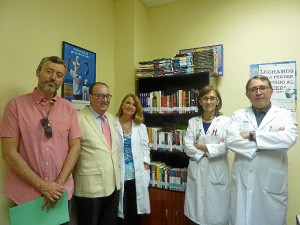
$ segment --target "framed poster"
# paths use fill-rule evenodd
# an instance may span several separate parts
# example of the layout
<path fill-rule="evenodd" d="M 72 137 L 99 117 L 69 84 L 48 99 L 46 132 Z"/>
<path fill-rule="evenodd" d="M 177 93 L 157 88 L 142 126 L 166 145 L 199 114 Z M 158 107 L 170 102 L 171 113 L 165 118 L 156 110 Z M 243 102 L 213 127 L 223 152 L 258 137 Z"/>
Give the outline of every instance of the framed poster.
<path fill-rule="evenodd" d="M 296 71 L 296 61 L 287 61 L 285 62 L 278 62 L 258 64 L 254 64 L 250 65 L 250 77 L 257 75 L 263 75 L 268 77 L 271 82 L 273 89 L 273 94 L 271 100 L 276 105 L 279 107 L 284 108 L 292 112 L 296 119 L 297 94 Z"/>
<path fill-rule="evenodd" d="M 70 101 L 76 105 L 84 105 L 88 104 L 88 98 L 87 98 L 91 84 L 95 83 L 96 75 L 96 53 L 69 43 L 64 41 L 63 42 L 63 59 L 67 66 L 67 71 L 66 75 L 65 80 L 62 87 L 62 97 Z"/>

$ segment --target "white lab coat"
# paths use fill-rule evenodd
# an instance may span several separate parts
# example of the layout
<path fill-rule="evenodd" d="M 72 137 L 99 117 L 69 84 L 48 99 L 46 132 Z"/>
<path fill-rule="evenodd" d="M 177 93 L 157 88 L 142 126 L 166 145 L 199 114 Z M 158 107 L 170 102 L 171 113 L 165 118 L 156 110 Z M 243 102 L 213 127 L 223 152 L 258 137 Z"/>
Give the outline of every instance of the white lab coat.
<path fill-rule="evenodd" d="M 131 143 L 133 159 L 135 171 L 135 177 L 137 200 L 137 208 L 138 214 L 150 214 L 150 206 L 149 193 L 148 188 L 150 180 L 150 171 L 144 169 L 144 162 L 150 165 L 150 152 L 148 135 L 146 126 L 143 124 L 139 125 L 133 122 L 132 124 L 131 137 Z M 121 167 L 120 166 L 121 178 L 121 184 L 118 216 L 124 219 L 123 210 L 124 181 L 125 172 L 124 153 L 124 146 L 123 133 L 121 125 L 118 118 L 116 118 L 116 124 L 115 122 L 118 156 L 119 160 Z"/>
<path fill-rule="evenodd" d="M 235 111 L 232 117 L 232 121 L 227 131 L 227 135 L 226 144 L 235 154 L 232 171 L 232 176 L 230 222 L 231 225 L 281 225 L 285 224 L 286 220 L 288 189 L 288 173 L 287 150 L 295 144 L 298 134 L 295 120 L 290 112 L 287 110 L 272 106 L 262 121 L 258 128 L 256 119 L 251 107 Z M 242 130 L 247 131 L 256 130 L 256 142 L 243 139 L 239 134 Z M 285 130 L 279 131 L 281 129 Z"/>
<path fill-rule="evenodd" d="M 230 121 L 230 118 L 225 116 L 219 116 L 213 120 L 206 134 L 205 134 L 201 117 L 195 117 L 190 119 L 188 125 L 187 132 L 184 138 L 185 148 L 187 155 L 191 157 L 188 168 L 188 175 L 184 209 L 185 215 L 194 222 L 201 225 L 228 225 L 228 221 L 230 202 L 230 177 L 227 154 L 227 148 L 224 141 L 226 132 L 226 128 Z M 208 157 L 204 157 L 204 152 L 194 147 L 194 143 L 197 138 L 201 143 L 205 143 L 208 149 Z"/>

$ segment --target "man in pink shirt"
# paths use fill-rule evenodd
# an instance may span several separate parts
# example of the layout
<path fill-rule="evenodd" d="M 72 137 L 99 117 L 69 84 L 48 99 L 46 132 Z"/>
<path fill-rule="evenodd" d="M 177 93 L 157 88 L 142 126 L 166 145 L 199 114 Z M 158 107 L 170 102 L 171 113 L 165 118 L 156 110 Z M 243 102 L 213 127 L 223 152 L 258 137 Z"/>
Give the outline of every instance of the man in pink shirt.
<path fill-rule="evenodd" d="M 73 178 L 71 173 L 79 155 L 81 131 L 78 123 L 76 111 L 70 102 L 62 98 L 57 96 L 57 91 L 63 83 L 66 71 L 66 66 L 61 58 L 54 56 L 42 58 L 36 71 L 36 75 L 38 79 L 37 87 L 30 93 L 15 98 L 7 102 L 0 127 L 0 133 L 3 158 L 9 166 L 9 170 L 4 189 L 5 194 L 15 203 L 18 205 L 43 196 L 45 199 L 42 207 L 47 208 L 51 207 L 59 200 L 62 195 L 64 190 L 67 190 L 69 199 L 73 196 Z"/>

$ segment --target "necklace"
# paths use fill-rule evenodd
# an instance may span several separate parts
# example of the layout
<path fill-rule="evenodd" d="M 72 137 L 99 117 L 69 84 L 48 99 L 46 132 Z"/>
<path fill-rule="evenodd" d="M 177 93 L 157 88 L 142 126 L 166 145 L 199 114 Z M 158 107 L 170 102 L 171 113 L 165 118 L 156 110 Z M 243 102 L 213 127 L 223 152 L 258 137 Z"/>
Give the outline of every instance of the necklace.
<path fill-rule="evenodd" d="M 127 121 L 123 121 L 119 120 L 122 128 L 124 132 L 128 134 L 129 133 L 131 133 L 132 124 L 132 120 Z"/>
<path fill-rule="evenodd" d="M 203 115 L 202 118 L 205 122 L 206 121 L 210 121 L 214 119 L 215 117 L 215 115 L 209 118 L 205 118 Z"/>

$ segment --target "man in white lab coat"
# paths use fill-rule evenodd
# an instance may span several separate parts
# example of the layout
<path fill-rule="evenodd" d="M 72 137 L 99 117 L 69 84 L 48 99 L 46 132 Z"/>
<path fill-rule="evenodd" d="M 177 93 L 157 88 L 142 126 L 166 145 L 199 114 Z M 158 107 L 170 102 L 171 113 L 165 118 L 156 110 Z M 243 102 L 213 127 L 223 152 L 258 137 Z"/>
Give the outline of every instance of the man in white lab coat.
<path fill-rule="evenodd" d="M 233 113 L 231 125 L 227 131 L 227 136 L 226 143 L 228 148 L 235 152 L 235 156 L 232 169 L 232 179 L 230 221 L 230 225 L 284 225 L 286 220 L 288 189 L 288 171 L 287 152 L 295 143 L 298 135 L 295 118 L 288 110 L 276 107 L 270 101 L 273 91 L 271 83 L 267 77 L 263 76 L 256 76 L 249 79 L 246 86 L 246 95 L 253 106 L 238 110 Z"/>

